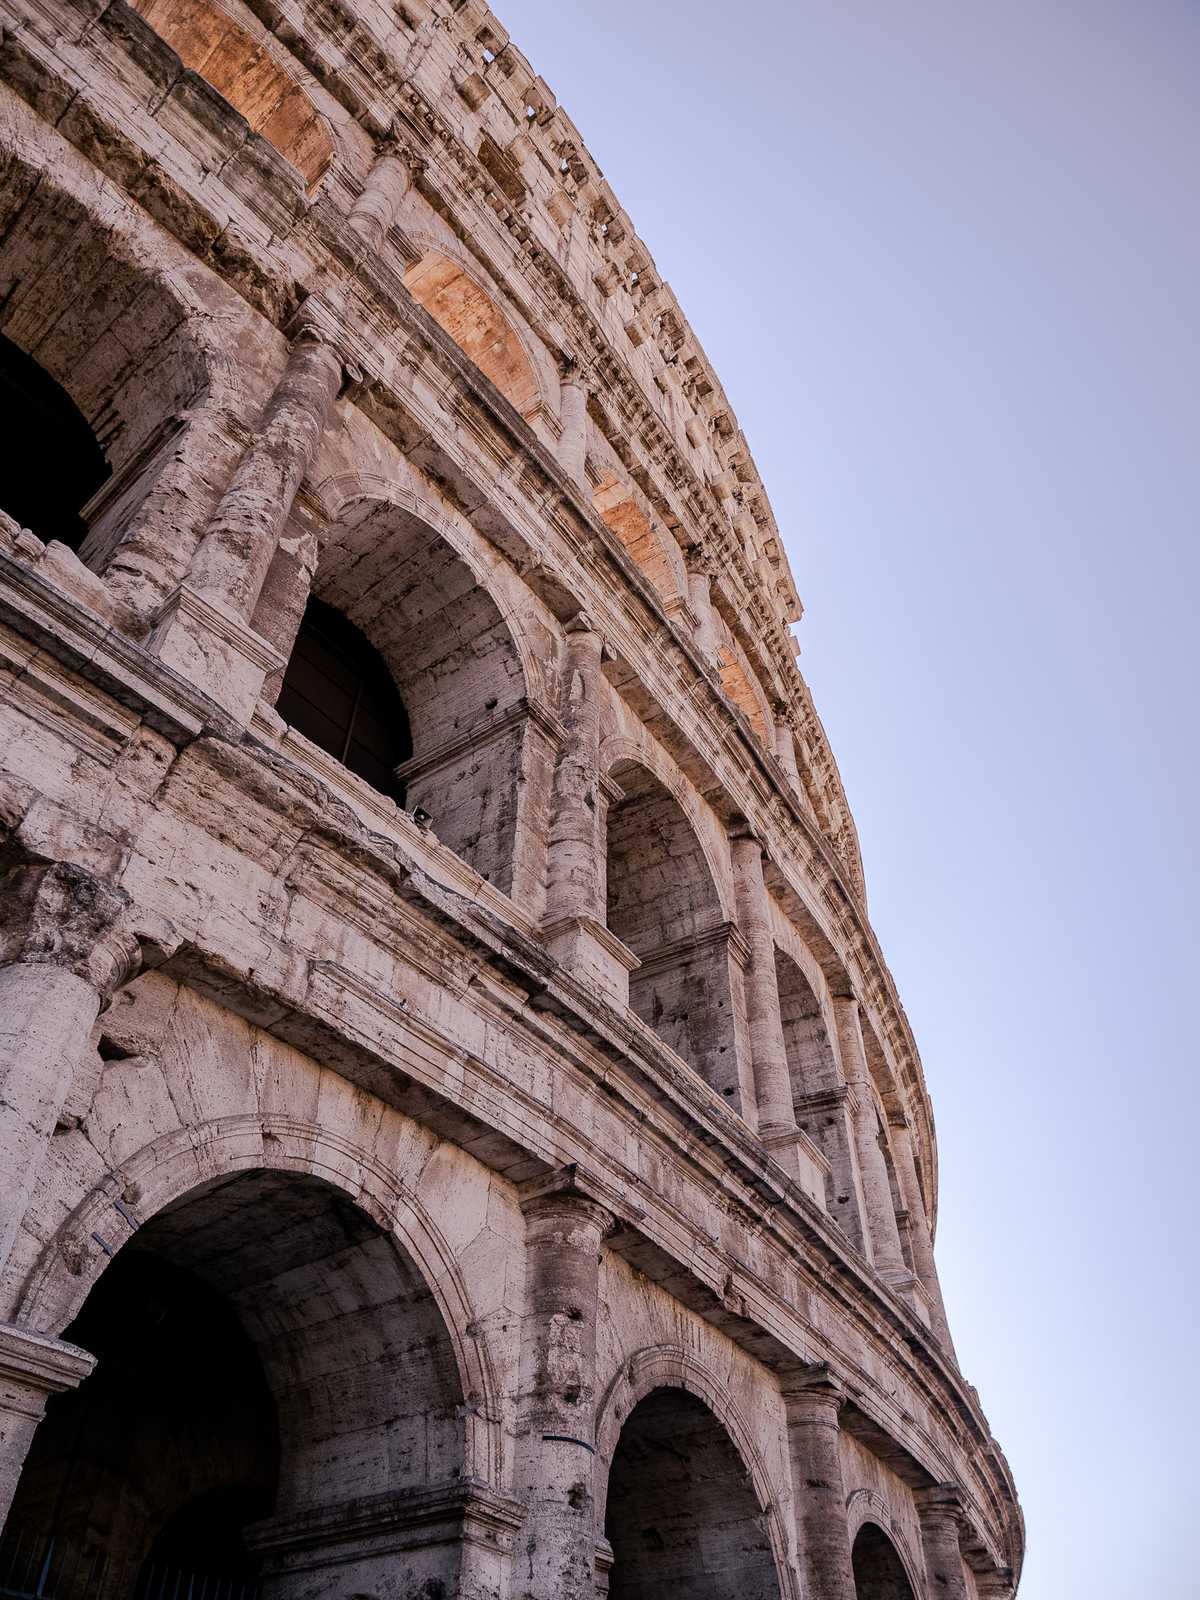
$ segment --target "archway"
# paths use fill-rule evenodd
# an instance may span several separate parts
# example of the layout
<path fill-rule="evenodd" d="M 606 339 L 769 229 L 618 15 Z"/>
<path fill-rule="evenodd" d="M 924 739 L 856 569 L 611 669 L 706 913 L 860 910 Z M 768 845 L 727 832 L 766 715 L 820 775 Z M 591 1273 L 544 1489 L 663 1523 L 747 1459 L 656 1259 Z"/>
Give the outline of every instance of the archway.
<path fill-rule="evenodd" d="M 534 371 L 514 329 L 488 294 L 456 262 L 432 250 L 406 270 L 403 281 L 416 301 L 426 310 L 519 413 L 526 416 L 536 408 L 541 397 Z"/>
<path fill-rule="evenodd" d="M 524 798 L 550 782 L 538 767 L 545 754 L 531 736 L 525 668 L 511 628 L 490 591 L 445 536 L 406 508 L 373 498 L 358 498 L 344 505 L 312 579 L 311 592 L 326 619 L 331 613 L 347 622 L 385 668 L 396 691 L 389 726 L 405 715 L 411 753 L 397 772 L 408 808 L 425 814 L 436 837 L 496 887 L 511 893 L 519 886 L 518 812 Z M 276 643 L 292 652 L 307 595 L 297 588 L 290 596 L 276 566 L 260 609 L 263 627 L 274 627 Z M 296 607 L 289 623 L 280 624 L 287 606 Z M 288 718 L 287 700 L 280 698 L 279 709 Z"/>
<path fill-rule="evenodd" d="M 323 1181 L 300 1174 L 254 1170 L 203 1185 L 141 1227 L 97 1282 L 66 1336 L 98 1355 L 96 1370 L 76 1392 L 55 1397 L 34 1440 L 9 1518 L 10 1537 L 94 1575 L 86 1600 L 154 1600 L 216 1581 L 250 1590 L 265 1577 L 274 1596 L 309 1590 L 316 1567 L 346 1592 L 375 1590 L 384 1574 L 453 1593 L 460 1559 L 452 1512 L 463 1468 L 462 1387 L 451 1341 L 429 1287 L 410 1260 L 367 1214 Z"/>
<path fill-rule="evenodd" d="M 88 532 L 82 509 L 110 475 L 111 468 L 88 423 L 65 389 L 28 354 L 0 335 L 0 427 L 5 443 L 5 466 L 0 486 L 0 509 L 45 542 L 57 540 L 76 550 Z"/>
<path fill-rule="evenodd" d="M 661 1387 L 642 1398 L 626 1418 L 610 1468 L 604 1531 L 614 1553 L 609 1590 L 610 1600 L 657 1600 L 674 1592 L 694 1600 L 779 1600 L 782 1592 L 765 1518 L 746 1468 L 724 1428 L 703 1402 L 682 1388 Z"/>
<path fill-rule="evenodd" d="M 15 386 L 26 422 L 49 428 L 27 456 L 22 438 L 8 433 L 0 505 L 43 538 L 76 547 L 87 566 L 118 581 L 130 600 L 151 615 L 185 570 L 222 477 L 232 467 L 239 446 L 212 426 L 220 409 L 238 410 L 241 377 L 217 350 L 225 339 L 236 345 L 236 296 L 206 283 L 203 314 L 181 250 L 143 219 L 129 202 L 13 95 L 0 104 L 0 331 L 5 339 L 5 389 Z M 33 516 L 4 496 L 22 487 L 42 490 Z M 229 322 L 213 314 L 218 304 L 231 314 Z"/>
<path fill-rule="evenodd" d="M 413 754 L 407 713 L 384 660 L 352 623 L 314 596 L 308 602 L 284 676 L 276 709 L 295 728 L 382 793 L 404 805 L 405 791 L 396 769 Z"/>
<path fill-rule="evenodd" d="M 791 956 L 777 948 L 775 966 L 785 1047 L 797 1124 L 818 1147 L 830 1165 L 826 1183 L 826 1209 L 858 1251 L 865 1251 L 863 1211 L 858 1182 L 852 1120 L 830 1034 L 830 1023 L 807 976 Z"/>
<path fill-rule="evenodd" d="M 629 760 L 618 764 L 610 775 L 622 794 L 607 812 L 607 928 L 638 957 L 641 964 L 630 976 L 630 1007 L 675 1051 L 740 1110 L 730 970 L 731 940 L 713 878 L 698 838 L 681 805 L 646 768 Z"/>
<path fill-rule="evenodd" d="M 863 1523 L 854 1541 L 852 1559 L 857 1600 L 915 1600 L 914 1592 L 896 1549 L 884 1531 L 874 1522 Z"/>

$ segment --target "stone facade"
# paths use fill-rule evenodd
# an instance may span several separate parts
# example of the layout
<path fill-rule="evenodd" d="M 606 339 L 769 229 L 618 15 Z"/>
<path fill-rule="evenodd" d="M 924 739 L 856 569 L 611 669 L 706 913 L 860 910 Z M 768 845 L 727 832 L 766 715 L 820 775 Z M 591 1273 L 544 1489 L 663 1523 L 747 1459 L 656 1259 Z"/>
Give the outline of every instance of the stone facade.
<path fill-rule="evenodd" d="M 24 450 L 0 484 L 0 841 L 0 1499 L 8 1509 L 0 1586 L 63 1596 L 160 1596 L 183 1575 L 304 1600 L 581 1599 L 881 1600 L 1012 1595 L 1023 1537 L 1011 1476 L 951 1346 L 932 1253 L 937 1179 L 933 1125 L 914 1041 L 870 926 L 853 824 L 788 631 L 801 609 L 753 459 L 703 350 L 570 120 L 481 0 L 0 0 L 0 353 Z M 288 725 L 280 694 L 334 694 L 298 684 L 300 639 L 320 663 L 322 616 L 363 644 L 344 744 Z M 371 725 L 386 782 L 367 781 L 353 721 L 369 684 L 398 710 Z"/>

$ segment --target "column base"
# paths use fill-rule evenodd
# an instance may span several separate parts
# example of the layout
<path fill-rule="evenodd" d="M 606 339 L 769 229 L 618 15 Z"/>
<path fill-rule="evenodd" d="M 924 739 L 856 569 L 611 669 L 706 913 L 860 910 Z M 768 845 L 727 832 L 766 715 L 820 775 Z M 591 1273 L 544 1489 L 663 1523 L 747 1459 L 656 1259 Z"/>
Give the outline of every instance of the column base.
<path fill-rule="evenodd" d="M 613 1003 L 627 1008 L 629 1001 L 629 975 L 641 965 L 640 960 L 598 920 L 588 915 L 562 917 L 542 930 L 550 953 L 567 968 L 576 979 L 584 983 L 597 985 Z"/>
<path fill-rule="evenodd" d="M 287 661 L 229 605 L 181 584 L 166 601 L 148 641 L 149 651 L 211 698 L 243 724 L 250 721 L 267 675 L 284 669 Z"/>
<path fill-rule="evenodd" d="M 774 1127 L 762 1125 L 759 1133 L 763 1144 L 797 1182 L 805 1193 L 822 1211 L 826 1211 L 826 1183 L 830 1170 L 830 1165 L 805 1132 L 797 1127 Z"/>

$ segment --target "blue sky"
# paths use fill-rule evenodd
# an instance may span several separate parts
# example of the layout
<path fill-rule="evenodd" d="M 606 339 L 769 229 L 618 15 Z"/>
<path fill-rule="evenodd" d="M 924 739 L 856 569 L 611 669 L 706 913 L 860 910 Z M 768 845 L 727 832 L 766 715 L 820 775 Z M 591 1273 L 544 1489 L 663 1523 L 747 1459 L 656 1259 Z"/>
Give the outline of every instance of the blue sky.
<path fill-rule="evenodd" d="M 712 358 L 754 449 L 805 601 L 801 661 L 833 743 L 862 837 L 872 913 L 918 1037 L 937 1116 L 942 1173 L 938 1258 L 962 1361 L 1012 1462 L 1027 1515 L 1029 1550 L 1020 1600 L 1195 1600 L 1195 1555 L 1197 1092 L 1197 630 L 1200 402 L 1199 5 L 1101 0 L 740 0 L 497 0 L 497 12 L 579 126 Z"/>

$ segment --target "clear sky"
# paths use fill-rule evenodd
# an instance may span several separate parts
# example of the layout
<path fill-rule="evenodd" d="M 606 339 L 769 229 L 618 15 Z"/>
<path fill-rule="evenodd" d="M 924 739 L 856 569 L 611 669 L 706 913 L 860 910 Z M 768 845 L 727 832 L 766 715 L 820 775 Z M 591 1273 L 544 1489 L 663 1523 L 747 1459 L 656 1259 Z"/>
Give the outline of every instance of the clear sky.
<path fill-rule="evenodd" d="M 713 360 L 758 459 L 805 603 L 801 662 L 834 746 L 862 838 L 872 914 L 916 1032 L 937 1117 L 942 1175 L 938 1255 L 959 1352 L 1016 1474 L 1029 1528 L 1022 1600 L 1193 1600 L 1200 1595 L 1197 1367 L 1197 651 L 1200 394 L 1200 3 L 1181 0 L 496 0 L 497 12 L 576 122 Z"/>

